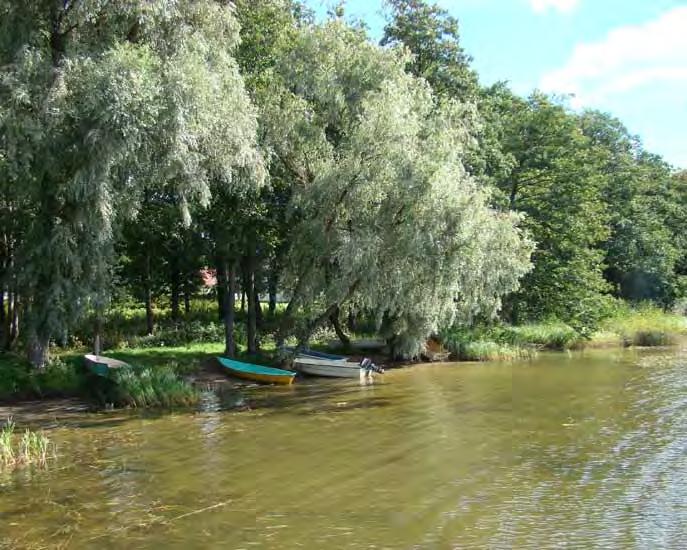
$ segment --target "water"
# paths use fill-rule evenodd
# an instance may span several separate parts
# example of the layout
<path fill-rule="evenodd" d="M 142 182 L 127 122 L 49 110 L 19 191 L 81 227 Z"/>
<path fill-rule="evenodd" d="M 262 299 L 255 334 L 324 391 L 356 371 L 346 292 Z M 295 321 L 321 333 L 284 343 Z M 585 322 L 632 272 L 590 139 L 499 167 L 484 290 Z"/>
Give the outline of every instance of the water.
<path fill-rule="evenodd" d="M 218 400 L 207 397 L 204 412 L 153 416 L 118 412 L 98 414 L 53 410 L 39 419 L 59 446 L 59 455 L 47 470 L 24 470 L 0 477 L 0 547 L 15 548 L 521 548 L 683 548 L 687 537 L 687 349 L 654 352 L 591 352 L 580 355 L 546 355 L 532 363 L 424 366 L 386 373 L 382 384 L 362 387 L 351 381 L 316 381 L 290 388 L 258 388 L 228 399 L 244 410 L 225 411 Z"/>

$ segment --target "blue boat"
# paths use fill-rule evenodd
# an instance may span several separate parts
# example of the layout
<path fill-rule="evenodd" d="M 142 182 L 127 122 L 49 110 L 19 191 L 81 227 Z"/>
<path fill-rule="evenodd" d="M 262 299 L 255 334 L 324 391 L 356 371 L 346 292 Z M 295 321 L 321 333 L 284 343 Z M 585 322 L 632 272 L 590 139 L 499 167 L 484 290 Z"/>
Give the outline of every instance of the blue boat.
<path fill-rule="evenodd" d="M 292 384 L 296 373 L 291 371 L 269 367 L 242 362 L 222 357 L 216 357 L 220 364 L 229 371 L 232 375 L 240 378 L 263 383 L 279 384 L 286 385 Z"/>

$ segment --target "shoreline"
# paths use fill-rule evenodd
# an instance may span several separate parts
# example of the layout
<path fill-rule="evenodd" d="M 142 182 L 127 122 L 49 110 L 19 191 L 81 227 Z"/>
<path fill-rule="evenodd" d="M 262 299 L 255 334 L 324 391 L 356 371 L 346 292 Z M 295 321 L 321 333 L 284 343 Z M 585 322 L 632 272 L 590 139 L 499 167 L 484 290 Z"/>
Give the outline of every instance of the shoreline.
<path fill-rule="evenodd" d="M 90 396 L 78 395 L 46 395 L 45 397 L 35 396 L 27 398 L 18 397 L 0 399 L 0 420 L 12 417 L 21 419 L 28 414 L 43 421 L 48 421 L 55 412 L 66 413 L 67 417 L 73 414 L 136 411 L 196 410 L 198 406 L 194 405 L 171 407 L 118 407 L 110 408 L 97 404 Z M 396 361 L 382 360 L 382 355 L 370 353 L 369 357 L 383 365 L 386 371 L 402 370 L 417 367 L 447 365 L 453 366 L 495 363 L 507 364 L 536 359 L 539 353 L 550 355 L 582 354 L 586 352 L 630 351 L 642 352 L 680 349 L 687 341 L 687 335 L 681 335 L 676 342 L 668 345 L 654 346 L 624 346 L 617 343 L 604 342 L 600 345 L 594 345 L 564 350 L 541 349 L 534 355 L 527 359 L 466 360 L 454 359 L 435 361 L 426 360 L 410 361 L 406 360 Z M 210 358 L 205 358 L 192 373 L 181 378 L 200 392 L 240 391 L 245 388 L 255 388 L 260 386 L 227 374 Z M 317 381 L 318 377 L 306 377 L 311 381 Z"/>

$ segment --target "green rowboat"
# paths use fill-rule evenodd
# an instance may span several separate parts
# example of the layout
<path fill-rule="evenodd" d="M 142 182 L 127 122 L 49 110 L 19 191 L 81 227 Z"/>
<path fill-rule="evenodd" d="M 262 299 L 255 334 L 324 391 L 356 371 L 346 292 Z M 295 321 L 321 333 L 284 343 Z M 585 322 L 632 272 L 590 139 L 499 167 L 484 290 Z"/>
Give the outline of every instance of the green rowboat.
<path fill-rule="evenodd" d="M 286 385 L 292 384 L 296 373 L 291 371 L 246 363 L 229 359 L 222 357 L 217 358 L 222 367 L 226 368 L 232 375 L 240 378 L 263 383 L 279 384 Z"/>

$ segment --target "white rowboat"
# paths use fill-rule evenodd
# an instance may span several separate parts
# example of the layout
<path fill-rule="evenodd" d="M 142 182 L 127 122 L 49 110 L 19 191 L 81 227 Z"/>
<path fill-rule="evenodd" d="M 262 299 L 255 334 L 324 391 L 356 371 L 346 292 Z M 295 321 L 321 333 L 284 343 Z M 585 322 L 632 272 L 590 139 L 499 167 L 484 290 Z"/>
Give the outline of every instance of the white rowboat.
<path fill-rule="evenodd" d="M 370 364 L 369 359 L 366 364 L 349 361 L 345 359 L 328 359 L 320 358 L 304 355 L 298 355 L 294 360 L 294 367 L 299 371 L 308 375 L 325 377 L 342 378 L 366 378 L 371 375 L 373 369 L 369 367 Z"/>

